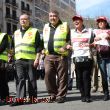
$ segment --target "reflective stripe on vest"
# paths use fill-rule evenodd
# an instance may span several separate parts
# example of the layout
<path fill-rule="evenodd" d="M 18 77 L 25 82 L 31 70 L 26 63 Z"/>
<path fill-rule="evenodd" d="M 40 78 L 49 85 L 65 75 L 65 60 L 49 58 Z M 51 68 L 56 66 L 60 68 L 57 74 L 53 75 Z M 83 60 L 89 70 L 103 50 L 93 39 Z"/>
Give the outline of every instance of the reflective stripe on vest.
<path fill-rule="evenodd" d="M 36 55 L 35 50 L 35 40 L 37 29 L 35 28 L 29 28 L 25 33 L 23 37 L 22 36 L 22 32 L 21 34 L 20 30 L 15 31 L 14 35 L 15 47 L 15 59 L 22 59 L 20 58 L 27 59 L 35 59 Z"/>
<path fill-rule="evenodd" d="M 6 48 L 5 51 L 3 51 L 0 55 L 0 59 L 6 61 L 7 63 L 8 59 L 8 53 Z M 1 44 L 3 39 L 6 34 L 7 33 L 0 33 L 0 44 Z"/>
<path fill-rule="evenodd" d="M 68 54 L 68 52 L 66 51 L 61 53 L 61 52 L 58 50 L 66 44 L 66 39 L 68 31 L 67 23 L 65 21 L 64 23 L 58 26 L 55 32 L 54 37 L 54 51 L 58 53 L 59 54 L 64 55 L 62 56 L 67 56 Z M 50 29 L 49 24 L 46 24 L 43 31 L 43 37 L 44 41 L 45 53 L 48 54 L 48 43 L 50 35 Z"/>

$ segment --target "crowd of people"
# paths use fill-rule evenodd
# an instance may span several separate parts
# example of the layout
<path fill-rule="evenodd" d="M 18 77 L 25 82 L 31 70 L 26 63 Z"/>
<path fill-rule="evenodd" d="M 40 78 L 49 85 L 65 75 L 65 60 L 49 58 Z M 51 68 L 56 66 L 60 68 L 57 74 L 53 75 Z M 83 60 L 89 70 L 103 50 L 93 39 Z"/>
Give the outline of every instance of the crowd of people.
<path fill-rule="evenodd" d="M 68 22 L 62 22 L 59 16 L 59 12 L 55 10 L 49 11 L 49 22 L 44 25 L 42 38 L 38 29 L 33 27 L 30 22 L 30 16 L 25 13 L 21 15 L 19 19 L 20 27 L 13 33 L 13 37 L 11 37 L 6 33 L 0 33 L 0 105 L 3 105 L 7 103 L 6 98 L 9 97 L 9 88 L 8 86 L 9 76 L 7 73 L 9 70 L 9 63 L 11 66 L 14 70 L 13 70 L 16 86 L 16 97 L 17 101 L 10 103 L 10 106 L 16 106 L 25 104 L 24 102 L 19 100 L 26 98 L 26 83 L 28 86 L 29 104 L 33 104 L 33 98 L 37 98 L 37 83 L 36 79 L 40 78 L 45 80 L 46 88 L 49 95 L 48 102 L 51 103 L 55 102 L 60 103 L 64 103 L 66 100 L 67 91 L 72 89 L 73 78 L 71 76 L 72 72 L 76 74 L 76 88 L 80 91 L 81 97 L 81 101 L 88 103 L 92 101 L 91 95 L 91 91 L 96 92 L 99 86 L 104 95 L 103 100 L 105 101 L 109 100 L 109 89 L 108 85 L 110 76 L 110 29 L 108 21 L 106 17 L 102 16 L 98 17 L 96 21 L 97 27 L 96 29 L 88 28 L 87 29 L 83 22 L 83 17 L 79 15 L 76 15 L 72 17 L 73 24 L 75 28 L 70 29 Z M 101 83 L 99 84 L 99 73 L 100 75 L 100 79 Z M 70 64 L 74 62 L 74 67 Z M 71 68 L 75 68 L 73 72 Z M 26 82 L 27 79 L 28 85 Z M 92 86 L 92 91 L 91 89 Z"/>

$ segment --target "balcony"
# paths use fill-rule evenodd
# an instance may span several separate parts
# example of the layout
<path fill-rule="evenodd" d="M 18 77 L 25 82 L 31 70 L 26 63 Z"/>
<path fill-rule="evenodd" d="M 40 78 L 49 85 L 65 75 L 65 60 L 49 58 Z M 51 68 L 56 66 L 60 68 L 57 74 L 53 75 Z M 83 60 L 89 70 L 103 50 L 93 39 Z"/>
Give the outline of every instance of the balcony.
<path fill-rule="evenodd" d="M 10 14 L 6 14 L 5 17 L 6 19 L 15 23 L 18 23 L 19 19 L 18 17 L 14 16 L 13 16 Z"/>
<path fill-rule="evenodd" d="M 11 4 L 10 0 L 5 0 L 6 5 L 8 6 L 12 5 Z"/>
<path fill-rule="evenodd" d="M 9 20 L 13 19 L 12 18 L 10 14 L 6 14 L 5 18 Z"/>
<path fill-rule="evenodd" d="M 11 4 L 14 8 L 18 8 L 18 3 L 14 2 L 11 3 Z"/>

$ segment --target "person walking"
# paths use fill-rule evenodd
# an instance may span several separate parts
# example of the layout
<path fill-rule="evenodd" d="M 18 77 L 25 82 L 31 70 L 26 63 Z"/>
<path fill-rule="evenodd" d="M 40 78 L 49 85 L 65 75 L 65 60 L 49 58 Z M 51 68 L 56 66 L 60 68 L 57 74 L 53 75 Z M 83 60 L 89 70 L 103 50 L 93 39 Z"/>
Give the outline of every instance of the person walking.
<path fill-rule="evenodd" d="M 93 64 L 92 77 L 91 86 L 92 84 L 92 92 L 97 92 L 98 91 L 103 92 L 102 83 L 102 79 L 99 67 L 98 68 L 97 57 L 97 51 L 95 47 L 93 49 L 92 47 L 93 60 Z"/>
<path fill-rule="evenodd" d="M 73 75 L 74 71 L 71 70 L 73 70 L 71 66 L 72 66 L 72 62 L 71 57 L 72 51 L 70 51 L 68 57 L 68 90 L 72 90 L 73 84 Z"/>
<path fill-rule="evenodd" d="M 43 53 L 41 53 L 38 67 L 37 68 L 37 80 L 40 79 L 44 80 L 45 74 L 44 62 L 45 56 Z"/>
<path fill-rule="evenodd" d="M 66 45 L 69 43 L 70 39 L 70 33 L 69 28 L 67 22 L 63 22 L 60 20 L 58 11 L 54 10 L 49 12 L 49 23 L 45 24 L 43 31 L 43 35 L 44 45 L 45 50 L 44 50 L 46 55 L 45 58 L 44 62 L 45 68 L 45 81 L 47 89 L 48 92 L 50 96 L 50 101 L 48 102 L 53 102 L 55 101 L 59 103 L 63 103 L 65 102 L 68 86 L 68 52 L 66 48 Z M 57 75 L 57 79 L 56 77 Z"/>
<path fill-rule="evenodd" d="M 36 75 L 36 69 L 39 63 L 39 58 L 41 50 L 41 40 L 40 35 L 37 28 L 33 28 L 30 24 L 30 19 L 29 15 L 25 14 L 22 14 L 19 19 L 20 21 L 21 28 L 15 31 L 14 34 L 14 42 L 15 60 L 16 60 L 15 62 L 17 73 L 17 79 L 18 77 L 17 86 L 17 93 L 15 102 L 9 105 L 12 106 L 22 105 L 24 104 L 23 100 L 19 100 L 26 98 L 26 77 L 27 75 L 28 83 L 28 90 L 30 103 L 34 103 L 34 100 L 32 100 L 37 98 L 37 92 Z"/>
<path fill-rule="evenodd" d="M 110 77 L 110 27 L 107 21 L 107 18 L 104 16 L 99 16 L 101 17 L 97 18 L 97 21 L 96 19 L 98 29 L 94 29 L 94 32 L 96 36 L 94 40 L 94 43 L 96 47 L 98 54 L 98 55 L 97 59 L 98 63 L 102 78 L 102 84 L 103 88 L 104 96 L 103 100 L 105 101 L 109 100 L 109 93 L 108 86 L 108 82 L 107 78 Z"/>
<path fill-rule="evenodd" d="M 75 65 L 75 70 L 77 75 L 77 79 L 78 87 L 80 91 L 81 95 L 81 101 L 83 102 L 87 102 L 87 103 L 91 102 L 91 93 L 90 95 L 91 87 L 91 76 L 92 68 L 93 64 L 92 55 L 90 51 L 90 46 L 91 46 L 90 44 L 94 41 L 93 38 L 92 32 L 91 29 L 89 29 L 85 28 L 84 23 L 83 25 L 83 20 L 82 16 L 78 15 L 74 15 L 72 19 L 75 27 L 75 29 L 71 29 L 71 42 L 72 46 L 70 45 L 67 46 L 67 49 L 70 49 L 70 47 L 73 51 L 72 57 Z"/>
<path fill-rule="evenodd" d="M 6 100 L 9 96 L 9 91 L 8 82 L 6 68 L 6 64 L 8 61 L 8 51 L 7 51 L 9 47 L 8 43 L 9 45 L 9 38 L 7 33 L 2 33 L 0 30 L 0 105 L 2 105 L 6 103 Z"/>

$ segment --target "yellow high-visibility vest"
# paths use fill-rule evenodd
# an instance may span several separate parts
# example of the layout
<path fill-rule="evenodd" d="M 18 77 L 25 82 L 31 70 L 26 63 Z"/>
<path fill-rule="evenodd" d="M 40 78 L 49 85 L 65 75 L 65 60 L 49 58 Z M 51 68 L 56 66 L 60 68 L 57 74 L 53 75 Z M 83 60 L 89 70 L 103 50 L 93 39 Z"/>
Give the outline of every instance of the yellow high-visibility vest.
<path fill-rule="evenodd" d="M 60 52 L 59 49 L 64 46 L 66 45 L 66 39 L 68 31 L 68 29 L 67 22 L 63 22 L 65 23 L 60 24 L 57 28 L 54 35 L 54 51 L 59 54 L 61 54 L 63 56 L 67 56 L 68 55 L 68 51 L 66 49 L 65 52 Z M 49 37 L 51 37 L 50 34 L 50 29 L 49 24 L 47 24 L 44 26 L 43 33 L 43 38 L 44 42 L 45 52 L 46 54 L 50 53 L 48 51 L 48 45 Z"/>
<path fill-rule="evenodd" d="M 7 63 L 8 59 L 8 54 L 7 49 L 6 47 L 5 51 L 3 51 L 0 55 L 0 59 L 6 61 Z M 3 39 L 6 34 L 7 33 L 0 33 L 0 44 L 1 44 Z"/>
<path fill-rule="evenodd" d="M 25 59 L 33 59 L 34 60 L 36 56 L 35 49 L 35 42 L 36 32 L 39 31 L 35 28 L 31 28 L 31 26 L 25 33 L 23 37 L 22 36 L 22 32 L 21 34 L 20 29 L 16 31 L 15 31 L 14 35 L 15 49 L 15 59 L 22 59 L 20 58 Z"/>

